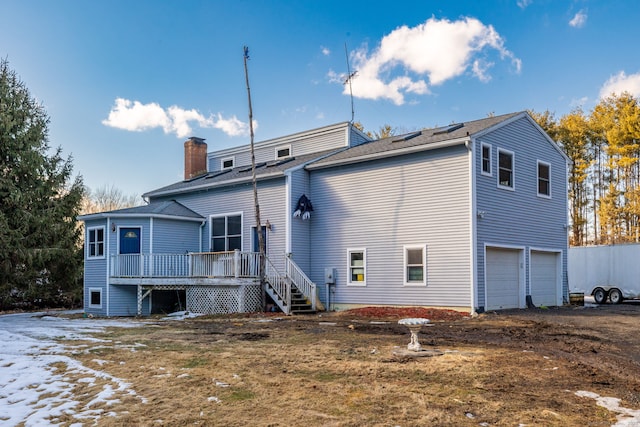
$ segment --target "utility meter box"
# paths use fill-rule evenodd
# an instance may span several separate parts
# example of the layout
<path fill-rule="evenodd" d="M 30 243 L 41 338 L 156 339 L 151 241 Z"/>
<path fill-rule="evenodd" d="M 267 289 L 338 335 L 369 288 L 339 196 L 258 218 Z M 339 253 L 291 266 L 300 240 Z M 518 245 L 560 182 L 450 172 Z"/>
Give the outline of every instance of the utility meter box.
<path fill-rule="evenodd" d="M 334 268 L 325 268 L 324 273 L 324 278 L 325 284 L 335 284 L 336 269 Z"/>

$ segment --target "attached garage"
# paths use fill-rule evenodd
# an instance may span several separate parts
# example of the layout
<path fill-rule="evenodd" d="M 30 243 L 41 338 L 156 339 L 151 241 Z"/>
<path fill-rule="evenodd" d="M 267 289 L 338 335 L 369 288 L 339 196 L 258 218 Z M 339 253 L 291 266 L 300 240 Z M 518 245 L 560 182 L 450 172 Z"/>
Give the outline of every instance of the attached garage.
<path fill-rule="evenodd" d="M 521 265 L 523 261 L 522 256 L 523 251 L 518 249 L 512 249 L 492 247 L 487 247 L 485 252 L 486 304 L 486 310 L 517 308 L 524 306 L 523 301 Z"/>
<path fill-rule="evenodd" d="M 561 291 L 562 282 L 561 269 L 561 257 L 559 252 L 541 251 L 536 251 L 532 250 L 530 257 L 530 292 L 533 303 L 537 306 L 556 306 L 562 304 Z"/>

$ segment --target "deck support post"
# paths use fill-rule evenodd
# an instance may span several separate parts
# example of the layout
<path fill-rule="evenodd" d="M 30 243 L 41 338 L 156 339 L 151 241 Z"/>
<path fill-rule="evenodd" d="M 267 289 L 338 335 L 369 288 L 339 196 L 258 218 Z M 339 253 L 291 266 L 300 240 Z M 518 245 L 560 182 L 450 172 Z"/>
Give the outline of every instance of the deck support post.
<path fill-rule="evenodd" d="M 236 278 L 240 277 L 240 252 L 238 249 L 234 250 L 234 277 Z"/>

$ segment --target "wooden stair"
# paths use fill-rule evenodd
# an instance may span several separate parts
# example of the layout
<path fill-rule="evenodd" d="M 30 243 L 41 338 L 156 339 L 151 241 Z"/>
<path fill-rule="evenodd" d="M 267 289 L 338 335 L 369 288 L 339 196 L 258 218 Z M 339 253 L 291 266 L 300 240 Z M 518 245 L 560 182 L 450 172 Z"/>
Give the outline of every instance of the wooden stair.
<path fill-rule="evenodd" d="M 302 314 L 315 313 L 317 308 L 317 301 L 310 298 L 316 298 L 316 286 L 288 256 L 285 260 L 285 274 L 282 273 L 274 266 L 269 258 L 265 257 L 266 268 L 265 281 L 265 291 L 279 308 L 286 314 Z"/>
<path fill-rule="evenodd" d="M 313 309 L 311 301 L 301 292 L 292 284 L 291 299 L 291 314 L 312 314 L 317 312 Z"/>

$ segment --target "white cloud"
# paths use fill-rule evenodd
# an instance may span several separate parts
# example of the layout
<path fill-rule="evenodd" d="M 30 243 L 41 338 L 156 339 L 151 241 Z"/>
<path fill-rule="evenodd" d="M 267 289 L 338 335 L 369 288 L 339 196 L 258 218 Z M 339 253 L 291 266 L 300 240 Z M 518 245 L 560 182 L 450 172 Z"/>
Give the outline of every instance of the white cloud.
<path fill-rule="evenodd" d="M 422 95 L 430 93 L 427 81 L 421 76 L 426 76 L 430 86 L 441 84 L 448 80 L 463 74 L 468 70 L 481 81 L 485 82 L 490 80 L 489 70 L 494 64 L 484 59 L 476 57 L 490 49 L 496 50 L 501 59 L 509 58 L 518 73 L 522 62 L 504 47 L 504 41 L 492 26 L 487 26 L 475 18 L 465 18 L 457 21 L 439 20 L 432 17 L 424 23 L 412 28 L 405 26 L 399 27 L 384 37 L 377 48 L 369 54 L 366 46 L 356 50 L 351 55 L 353 69 L 357 70 L 357 76 L 351 81 L 354 96 L 371 99 L 389 99 L 399 106 L 405 102 L 405 95 L 410 94 Z M 330 81 L 344 83 L 345 78 L 330 70 L 328 77 Z M 349 94 L 349 88 L 345 87 L 344 93 Z"/>
<path fill-rule="evenodd" d="M 584 97 L 578 98 L 574 98 L 571 100 L 569 105 L 572 107 L 578 107 L 582 108 L 583 107 L 589 102 L 589 98 L 585 96 Z"/>
<path fill-rule="evenodd" d="M 212 127 L 221 130 L 225 133 L 230 136 L 241 136 L 249 134 L 249 124 L 244 122 L 240 121 L 235 115 L 229 118 L 224 119 L 220 113 L 217 114 L 217 119 L 214 120 Z M 258 122 L 254 118 L 253 123 L 254 132 L 258 127 Z"/>
<path fill-rule="evenodd" d="M 193 135 L 192 126 L 195 122 L 199 128 L 213 128 L 221 130 L 229 136 L 236 136 L 247 135 L 249 131 L 248 123 L 241 122 L 236 116 L 224 119 L 220 113 L 206 117 L 194 109 L 186 110 L 174 105 L 164 109 L 157 103 L 142 104 L 141 102 L 121 98 L 117 98 L 107 118 L 101 122 L 106 126 L 131 131 L 143 131 L 155 128 L 162 128 L 165 133 L 173 133 L 179 138 L 185 138 Z M 254 120 L 254 128 L 257 128 L 257 121 Z"/>
<path fill-rule="evenodd" d="M 323 55 L 328 56 L 332 53 L 331 52 L 330 49 L 329 49 L 325 47 L 321 46 L 321 51 Z"/>
<path fill-rule="evenodd" d="M 587 14 L 582 10 L 581 10 L 569 21 L 569 25 L 572 27 L 577 28 L 581 28 L 585 26 L 586 24 L 587 18 Z"/>
<path fill-rule="evenodd" d="M 636 73 L 637 74 L 626 75 L 624 71 L 621 71 L 616 75 L 611 76 L 603 85 L 600 90 L 600 98 L 604 98 L 613 94 L 621 94 L 626 91 L 635 97 L 640 97 L 640 72 Z"/>
<path fill-rule="evenodd" d="M 522 9 L 524 9 L 530 5 L 533 1 L 534 0 L 518 0 L 517 3 L 518 7 L 519 7 Z"/>

